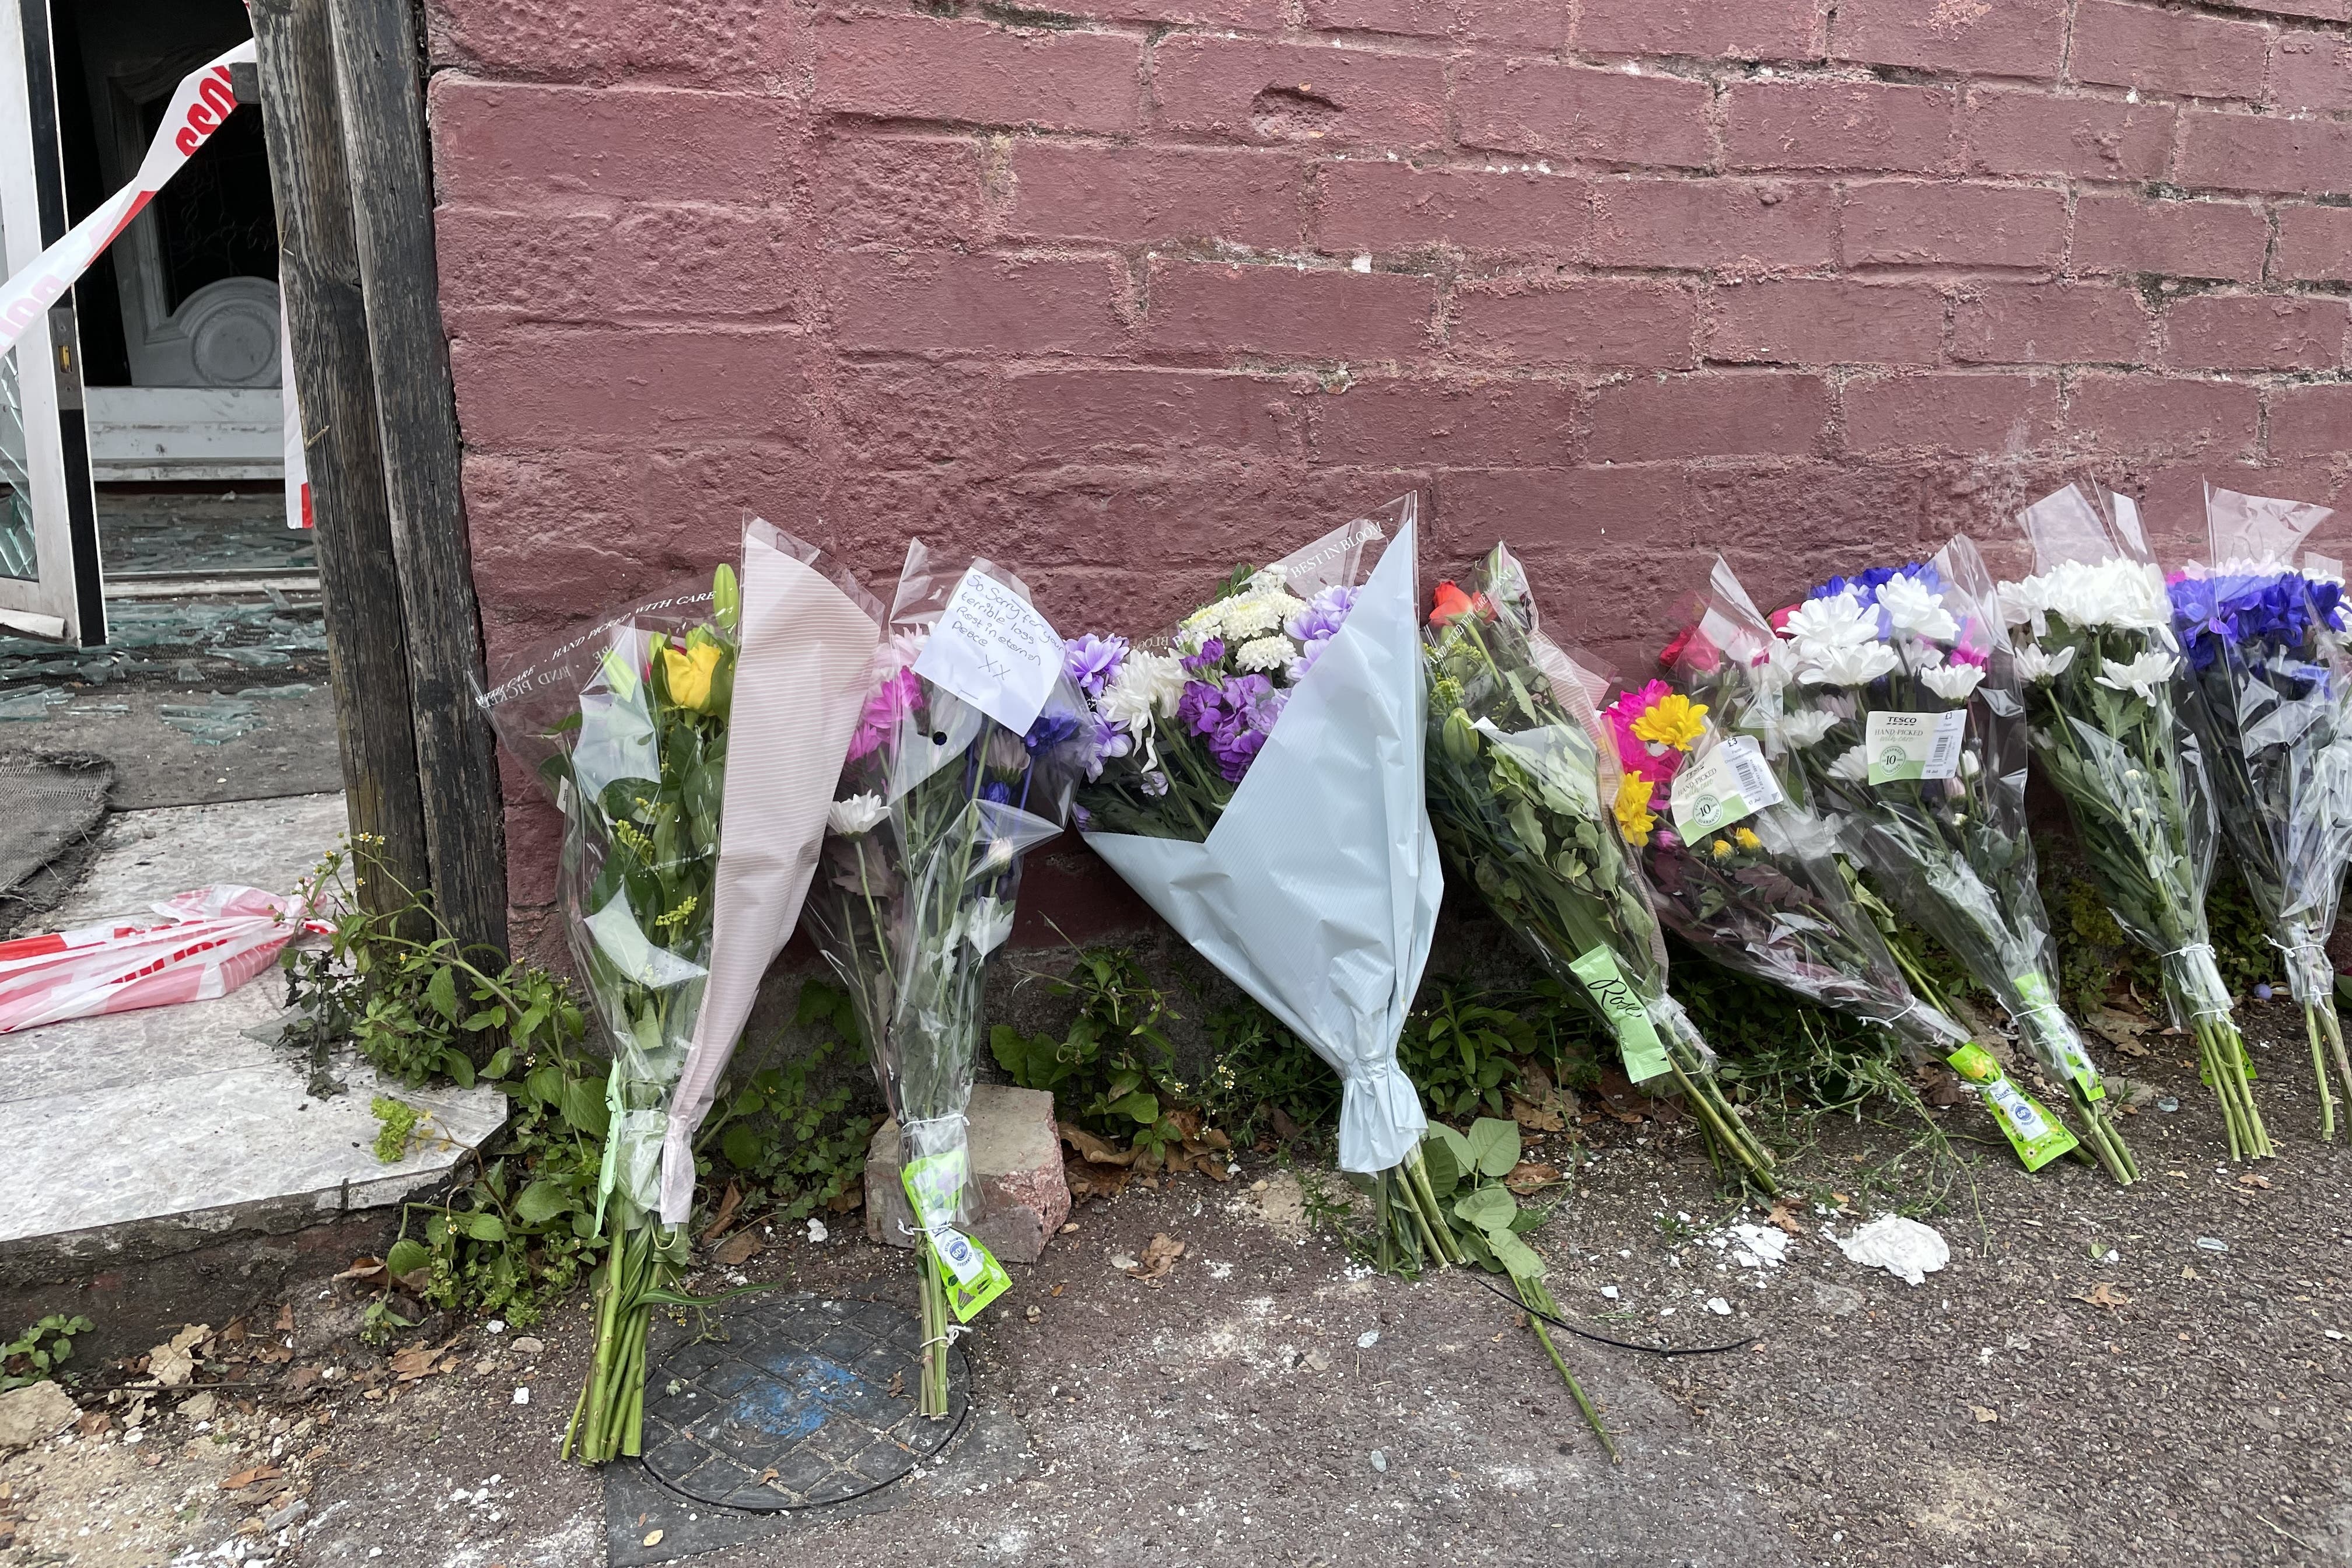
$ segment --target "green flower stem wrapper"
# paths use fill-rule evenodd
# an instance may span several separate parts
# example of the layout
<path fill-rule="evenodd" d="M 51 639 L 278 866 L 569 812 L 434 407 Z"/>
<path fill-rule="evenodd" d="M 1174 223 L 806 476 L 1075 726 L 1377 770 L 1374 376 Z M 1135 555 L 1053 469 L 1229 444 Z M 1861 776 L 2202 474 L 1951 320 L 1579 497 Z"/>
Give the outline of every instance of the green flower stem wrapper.
<path fill-rule="evenodd" d="M 1953 1053 L 1948 1060 L 1960 1079 L 1978 1088 L 1987 1106 L 2030 1173 L 2078 1147 L 2077 1137 L 2009 1079 L 1990 1055 L 1972 1043 Z"/>

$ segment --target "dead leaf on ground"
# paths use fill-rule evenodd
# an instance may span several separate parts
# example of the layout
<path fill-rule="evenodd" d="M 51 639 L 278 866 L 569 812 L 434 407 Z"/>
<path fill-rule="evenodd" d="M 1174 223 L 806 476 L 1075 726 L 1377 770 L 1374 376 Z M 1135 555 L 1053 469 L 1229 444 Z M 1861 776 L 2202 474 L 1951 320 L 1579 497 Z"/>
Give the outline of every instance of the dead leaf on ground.
<path fill-rule="evenodd" d="M 1985 1406 L 1971 1405 L 1969 1408 L 1974 1418 L 1979 1423 L 1997 1423 L 2000 1417 L 1997 1412 Z"/>
<path fill-rule="evenodd" d="M 1081 1159 L 1073 1159 L 1066 1163 L 1066 1180 L 1075 1201 L 1082 1201 L 1093 1197 L 1111 1197 L 1122 1192 L 1132 1175 L 1131 1167 L 1121 1165 L 1097 1165 Z"/>
<path fill-rule="evenodd" d="M 862 1185 L 854 1184 L 826 1201 L 825 1207 L 829 1213 L 845 1214 L 862 1207 L 865 1202 Z"/>
<path fill-rule="evenodd" d="M 1568 1124 L 1567 1116 L 1550 1104 L 1538 1104 L 1514 1092 L 1507 1100 L 1512 1118 L 1522 1130 L 1533 1131 L 1563 1131 Z"/>
<path fill-rule="evenodd" d="M 886 1391 L 887 1397 L 898 1398 L 905 1397 L 905 1383 L 903 1370 L 893 1373 L 891 1380 Z"/>
<path fill-rule="evenodd" d="M 381 1284 L 387 1278 L 384 1261 L 375 1257 L 363 1255 L 354 1258 L 348 1268 L 331 1277 L 331 1282 L 351 1281 L 369 1285 Z"/>
<path fill-rule="evenodd" d="M 285 1474 L 279 1467 L 265 1464 L 240 1470 L 218 1481 L 218 1489 L 226 1491 L 238 1491 L 258 1483 L 281 1478 Z"/>
<path fill-rule="evenodd" d="M 1269 1107 L 1269 1119 L 1276 1138 L 1285 1142 L 1296 1140 L 1300 1134 L 1299 1126 L 1279 1107 Z"/>
<path fill-rule="evenodd" d="M 148 1357 L 148 1373 L 164 1387 L 184 1386 L 193 1379 L 194 1365 L 193 1348 L 212 1332 L 208 1324 L 187 1326 L 165 1342 L 152 1349 Z"/>
<path fill-rule="evenodd" d="M 1782 1197 L 1775 1200 L 1772 1209 L 1767 1218 L 1767 1222 L 1791 1236 L 1800 1236 L 1803 1234 L 1795 1202 L 1792 1198 Z"/>
<path fill-rule="evenodd" d="M 2250 1172 L 2241 1174 L 2237 1179 L 2237 1185 L 2265 1190 L 2271 1189 L 2272 1184 L 2266 1177 L 2259 1173 Z"/>
<path fill-rule="evenodd" d="M 1158 1279 L 1167 1274 L 1185 1251 L 1185 1243 L 1171 1238 L 1167 1233 L 1160 1233 L 1154 1237 L 1135 1266 L 1125 1270 L 1131 1277 L 1141 1279 Z"/>
<path fill-rule="evenodd" d="M 461 1334 L 455 1334 L 436 1347 L 413 1346 L 393 1353 L 389 1363 L 399 1383 L 408 1383 L 447 1369 L 435 1364 L 455 1344 Z"/>
<path fill-rule="evenodd" d="M 1127 1166 L 1134 1164 L 1139 1152 L 1131 1147 L 1121 1151 L 1103 1138 L 1072 1123 L 1064 1122 L 1057 1124 L 1060 1135 L 1087 1163 L 1104 1165 Z"/>
<path fill-rule="evenodd" d="M 2089 1291 L 2076 1294 L 2073 1299 L 2114 1311 L 2116 1308 L 2130 1302 L 2131 1298 L 2111 1282 L 2101 1281 L 2095 1284 Z"/>
<path fill-rule="evenodd" d="M 1504 1186 L 1516 1193 L 1528 1193 L 1561 1181 L 1561 1172 L 1550 1164 L 1521 1161 L 1504 1178 Z"/>
<path fill-rule="evenodd" d="M 724 1267 L 739 1267 L 764 1250 L 766 1244 L 756 1232 L 748 1229 L 737 1233 L 720 1241 L 711 1253 L 713 1261 Z"/>
<path fill-rule="evenodd" d="M 707 1245 L 727 1231 L 731 1225 L 741 1204 L 742 1194 L 738 1184 L 731 1177 L 710 1222 L 702 1234 L 701 1240 Z"/>
<path fill-rule="evenodd" d="M 110 1430 L 111 1424 L 109 1416 L 101 1412 L 91 1412 L 82 1415 L 76 1425 L 76 1430 L 81 1436 L 91 1437 L 101 1436 Z"/>

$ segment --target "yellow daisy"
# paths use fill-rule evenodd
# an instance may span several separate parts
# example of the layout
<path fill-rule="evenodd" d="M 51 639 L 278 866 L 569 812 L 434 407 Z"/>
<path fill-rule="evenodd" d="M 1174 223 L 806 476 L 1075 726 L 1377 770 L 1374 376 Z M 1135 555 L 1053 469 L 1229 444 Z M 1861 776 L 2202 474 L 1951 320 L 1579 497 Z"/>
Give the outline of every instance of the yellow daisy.
<path fill-rule="evenodd" d="M 1632 732 L 1643 742 L 1669 745 L 1686 752 L 1705 731 L 1706 704 L 1695 703 L 1680 693 L 1671 693 L 1661 698 L 1631 725 Z"/>
<path fill-rule="evenodd" d="M 1760 838 L 1750 829 L 1742 826 L 1736 830 L 1735 837 L 1740 847 L 1749 851 L 1760 850 L 1762 847 Z"/>
<path fill-rule="evenodd" d="M 1652 787 L 1649 780 L 1629 773 L 1622 775 L 1613 807 L 1617 819 L 1625 837 L 1635 847 L 1645 846 L 1656 821 L 1650 808 Z"/>

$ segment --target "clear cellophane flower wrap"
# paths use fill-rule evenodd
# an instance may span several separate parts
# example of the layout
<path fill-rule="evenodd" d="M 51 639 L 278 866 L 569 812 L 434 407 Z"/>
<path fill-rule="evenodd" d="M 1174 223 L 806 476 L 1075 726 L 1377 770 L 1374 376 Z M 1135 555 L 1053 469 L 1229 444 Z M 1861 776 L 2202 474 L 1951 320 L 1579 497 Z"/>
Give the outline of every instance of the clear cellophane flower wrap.
<path fill-rule="evenodd" d="M 1649 782 L 1622 773 L 1599 702 L 1608 682 L 1542 635 L 1527 574 L 1507 546 L 1498 544 L 1486 559 L 1468 591 L 1443 584 L 1423 637 L 1429 688 L 1428 805 L 1441 846 L 1454 873 L 1475 885 L 1487 904 L 1570 994 L 1584 999 L 1617 1039 L 1630 1079 L 1677 1090 L 1706 1137 L 1711 1152 L 1768 1192 L 1773 1189 L 1772 1157 L 1722 1092 L 1714 1074 L 1714 1055 L 1684 1008 L 1668 994 L 1666 956 L 1660 926 L 1624 832 L 1640 817 L 1630 806 L 1651 798 Z"/>
<path fill-rule="evenodd" d="M 597 1286 L 597 1336 L 592 1368 L 565 1437 L 565 1452 L 594 1464 L 640 1451 L 646 1321 L 688 1260 L 685 1221 L 694 1191 L 693 1139 L 767 968 L 795 926 L 839 764 L 858 710 L 877 632 L 878 605 L 816 550 L 755 518 L 745 519 L 741 574 L 722 566 L 712 580 L 648 600 L 582 633 L 506 663 L 482 699 L 502 740 L 533 767 L 565 816 L 558 889 L 571 952 L 612 1055 L 597 1218 L 609 1245 Z"/>
<path fill-rule="evenodd" d="M 2101 1075 L 2060 1002 L 2055 949 L 2039 889 L 2025 808 L 2027 753 L 2024 711 L 1992 581 L 1971 541 L 1960 536 L 1927 563 L 1832 580 L 1787 615 L 1769 667 L 1780 705 L 1762 728 L 1790 793 L 1836 826 L 1842 848 L 1896 909 L 1944 945 L 2005 1008 L 2032 1057 L 2068 1090 L 2083 1122 L 2084 1142 L 2119 1183 L 2137 1179 Z"/>
<path fill-rule="evenodd" d="M 1463 1261 L 1420 1154 L 1427 1122 L 1419 1092 L 1396 1062 L 1396 1044 L 1427 959 L 1444 884 L 1422 795 L 1423 699 L 1417 626 L 1417 497 L 1406 495 L 1373 517 L 1353 520 L 1244 580 L 1187 617 L 1164 650 L 1131 648 L 1092 679 L 1107 761 L 1078 794 L 1087 843 L 1200 953 L 1330 1064 L 1342 1082 L 1338 1161 L 1344 1171 L 1372 1178 L 1383 1267 L 1409 1271 L 1429 1261 Z M 1094 662 L 1106 639 L 1072 644 L 1073 660 Z"/>
<path fill-rule="evenodd" d="M 1684 691 L 1672 694 L 1661 681 L 1612 705 L 1609 715 L 1627 773 L 1644 772 L 1658 779 L 1642 863 L 1666 928 L 1727 966 L 1883 1028 L 1906 1061 L 1948 1063 L 1974 1086 L 2029 1169 L 2035 1169 L 2078 1146 L 2073 1133 L 2014 1085 L 1946 1009 L 1940 994 L 1924 973 L 1914 977 L 1886 940 L 1840 853 L 1836 823 L 1813 810 L 1801 772 L 1780 742 L 1780 677 L 1772 661 L 1778 638 L 1720 557 L 1706 586 L 1685 611 L 1682 630 L 1661 657 Z M 1879 1087 L 1903 1097 L 1915 1092 L 1891 1069 Z"/>
<path fill-rule="evenodd" d="M 919 541 L 910 544 L 858 727 L 843 767 L 806 921 L 822 953 L 850 992 L 881 1088 L 898 1129 L 905 1181 L 918 1231 L 924 1345 L 919 1402 L 925 1416 L 947 1415 L 950 1314 L 966 1321 L 1007 1285 L 1002 1267 L 960 1228 L 971 1215 L 967 1114 L 982 1026 L 985 964 L 1011 931 L 1024 853 L 1062 832 L 1074 785 L 1093 755 L 1085 704 L 1074 685 L 1057 675 L 1027 731 L 1015 731 L 914 668 L 968 571 L 1028 599 L 1017 578 L 988 562 L 929 550 Z"/>
<path fill-rule="evenodd" d="M 2253 1073 L 2210 940 L 2203 905 L 2217 840 L 2212 795 L 2205 779 L 2201 747 L 2183 721 L 2176 679 L 2182 666 L 2167 584 L 2146 543 L 2134 501 L 2086 482 L 2068 486 L 2023 510 L 2016 520 L 2036 551 L 2035 574 L 1999 586 L 2003 618 L 2017 638 L 2032 751 L 2066 805 L 2094 879 L 2118 924 L 2136 942 L 2158 954 L 2172 1022 L 2197 1037 L 2204 1079 L 2216 1093 L 2232 1158 L 2265 1157 L 2273 1152 L 2252 1092 Z"/>
<path fill-rule="evenodd" d="M 2175 626 L 2185 657 L 2186 717 L 2198 737 L 2226 837 L 2273 944 L 2280 949 L 2292 994 L 2304 1009 L 2320 1101 L 2322 1138 L 2334 1136 L 2336 1099 L 2352 1093 L 2352 1071 L 2336 1008 L 2334 966 L 2326 951 L 2352 848 L 2352 654 L 2347 650 L 2341 566 L 2325 556 L 2296 557 L 2305 539 L 2333 514 L 2326 508 L 2206 488 L 2211 569 L 2193 567 L 2168 581 Z"/>

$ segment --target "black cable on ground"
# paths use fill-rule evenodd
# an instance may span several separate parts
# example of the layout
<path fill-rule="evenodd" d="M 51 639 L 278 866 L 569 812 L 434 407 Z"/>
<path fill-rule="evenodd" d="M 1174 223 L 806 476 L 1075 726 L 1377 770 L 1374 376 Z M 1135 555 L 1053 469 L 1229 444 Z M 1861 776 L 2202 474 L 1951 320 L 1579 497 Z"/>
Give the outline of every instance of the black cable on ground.
<path fill-rule="evenodd" d="M 1470 1273 L 1465 1276 L 1522 1311 L 1586 1340 L 1622 1349 L 1664 1357 L 1723 1353 L 1740 1349 L 1756 1342 L 1757 1335 L 1719 1345 L 1679 1348 L 1642 1345 L 1616 1340 L 1585 1329 L 1560 1318 L 1529 1309 L 1514 1295 L 1504 1291 L 1479 1274 Z"/>

